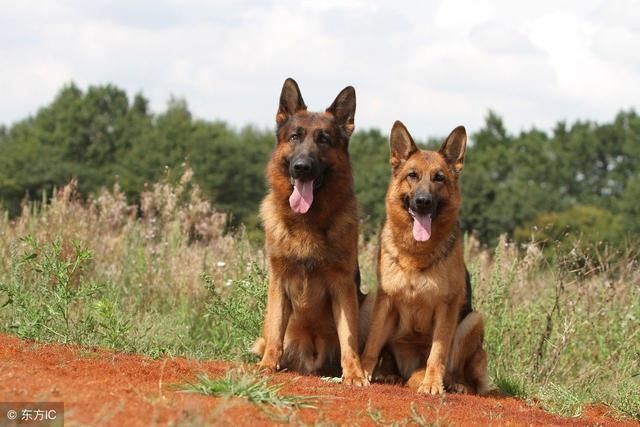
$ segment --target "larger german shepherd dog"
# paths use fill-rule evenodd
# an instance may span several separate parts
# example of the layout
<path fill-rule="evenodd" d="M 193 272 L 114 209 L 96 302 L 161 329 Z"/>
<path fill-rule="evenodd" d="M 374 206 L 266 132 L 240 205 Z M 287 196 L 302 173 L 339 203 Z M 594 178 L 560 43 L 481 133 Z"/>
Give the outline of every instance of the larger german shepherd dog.
<path fill-rule="evenodd" d="M 409 386 L 427 394 L 442 394 L 447 389 L 464 392 L 483 393 L 487 389 L 486 355 L 483 349 L 483 319 L 480 313 L 472 310 L 470 281 L 463 257 L 463 240 L 458 221 L 458 213 L 461 203 L 459 175 L 463 167 L 467 137 L 464 127 L 454 129 L 437 152 L 419 150 L 404 125 L 396 120 L 391 131 L 390 139 L 392 174 L 386 198 L 386 221 L 381 233 L 378 258 L 378 276 L 379 286 L 376 293 L 369 296 L 364 306 L 373 307 L 362 363 L 365 374 L 371 380 L 383 346 L 392 353 L 399 373 Z"/>
<path fill-rule="evenodd" d="M 263 356 L 258 366 L 271 370 L 284 368 L 301 372 L 333 375 L 341 373 L 345 384 L 368 385 L 361 367 L 358 351 L 359 269 L 357 260 L 358 218 L 348 146 L 354 127 L 356 100 L 354 88 L 349 86 L 341 91 L 328 109 L 320 113 L 308 112 L 297 83 L 289 78 L 284 83 L 276 116 L 277 143 L 267 167 L 268 193 L 261 206 L 260 212 L 264 227 L 269 268 L 268 300 L 262 335 L 254 346 L 254 351 Z"/>

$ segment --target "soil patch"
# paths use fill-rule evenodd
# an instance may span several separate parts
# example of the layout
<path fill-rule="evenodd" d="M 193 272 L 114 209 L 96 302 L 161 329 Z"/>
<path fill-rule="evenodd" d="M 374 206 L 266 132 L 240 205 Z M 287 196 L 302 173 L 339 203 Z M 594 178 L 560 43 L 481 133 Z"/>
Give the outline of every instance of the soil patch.
<path fill-rule="evenodd" d="M 271 425 L 281 422 L 292 424 L 322 424 L 373 425 L 404 421 L 409 423 L 415 415 L 429 424 L 452 425 L 640 425 L 635 421 L 614 419 L 603 407 L 589 408 L 581 418 L 564 418 L 548 414 L 531 402 L 495 395 L 482 397 L 448 394 L 444 398 L 418 395 L 402 386 L 375 384 L 366 388 L 349 387 L 325 381 L 317 377 L 281 373 L 275 374 L 272 381 L 286 384 L 281 393 L 291 395 L 318 396 L 316 408 L 289 411 L 263 410 L 241 399 L 223 399 L 176 391 L 172 385 L 194 381 L 197 373 L 206 373 L 211 377 L 223 376 L 228 370 L 239 366 L 232 363 L 169 358 L 154 360 L 140 355 L 115 353 L 106 350 L 66 345 L 33 343 L 10 336 L 0 336 L 0 401 L 9 402 L 34 401 L 63 401 L 65 406 L 65 426 L 79 425 L 114 426 L 183 425 L 206 425 L 253 426 Z M 0 425 L 3 425 L 5 414 L 0 414 Z"/>

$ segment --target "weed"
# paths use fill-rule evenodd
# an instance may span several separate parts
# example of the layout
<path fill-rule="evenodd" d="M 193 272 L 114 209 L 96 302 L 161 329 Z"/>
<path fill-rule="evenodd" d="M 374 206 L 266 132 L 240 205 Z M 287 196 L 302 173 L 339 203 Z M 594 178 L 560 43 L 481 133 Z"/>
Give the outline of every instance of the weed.
<path fill-rule="evenodd" d="M 74 240 L 72 248 L 64 248 L 67 253 L 63 253 L 63 247 L 60 241 L 54 241 L 43 246 L 30 236 L 21 240 L 26 246 L 20 254 L 13 250 L 12 274 L 7 282 L 0 282 L 0 291 L 8 295 L 4 307 L 11 305 L 16 314 L 8 327 L 23 338 L 67 342 L 84 342 L 85 336 L 91 328 L 91 318 L 87 315 L 85 302 L 101 291 L 102 286 L 94 282 L 82 281 L 81 274 L 93 255 Z"/>
<path fill-rule="evenodd" d="M 103 337 L 105 342 L 111 347 L 115 349 L 122 350 L 128 349 L 128 339 L 131 326 L 131 321 L 123 316 L 118 307 L 117 302 L 104 299 L 101 299 L 93 303 L 93 312 L 98 334 Z"/>
<path fill-rule="evenodd" d="M 294 410 L 302 408 L 314 408 L 319 398 L 312 396 L 299 396 L 283 395 L 280 390 L 287 384 L 269 384 L 270 378 L 242 368 L 230 369 L 223 378 L 211 378 L 206 374 L 198 374 L 195 382 L 174 386 L 177 390 L 225 398 L 241 398 L 257 406 L 272 420 L 278 422 L 289 422 Z"/>
<path fill-rule="evenodd" d="M 565 416 L 576 417 L 581 416 L 584 399 L 580 398 L 574 391 L 560 385 L 550 382 L 539 389 L 537 395 L 542 407 L 546 410 L 550 412 Z"/>
<path fill-rule="evenodd" d="M 203 280 L 211 298 L 210 303 L 206 306 L 207 313 L 205 319 L 215 325 L 219 335 L 217 341 L 220 347 L 216 350 L 220 357 L 246 360 L 255 360 L 255 356 L 249 353 L 249 348 L 254 340 L 261 334 L 261 327 L 266 306 L 266 275 L 263 269 L 259 267 L 257 263 L 252 263 L 248 273 L 240 279 L 236 280 L 227 279 L 222 287 L 216 284 L 209 275 L 203 275 Z"/>
<path fill-rule="evenodd" d="M 512 378 L 495 375 L 493 381 L 495 385 L 501 393 L 511 396 L 522 398 L 528 397 L 527 389 L 523 381 L 517 378 Z"/>
<path fill-rule="evenodd" d="M 384 420 L 383 416 L 381 411 L 373 406 L 371 400 L 369 400 L 367 406 L 366 412 L 368 417 L 376 424 L 382 424 Z"/>

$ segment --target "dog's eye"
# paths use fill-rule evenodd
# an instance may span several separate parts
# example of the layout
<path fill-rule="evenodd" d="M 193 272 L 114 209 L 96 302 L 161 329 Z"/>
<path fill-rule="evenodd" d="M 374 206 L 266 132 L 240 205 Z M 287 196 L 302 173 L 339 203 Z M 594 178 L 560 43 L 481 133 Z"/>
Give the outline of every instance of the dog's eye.
<path fill-rule="evenodd" d="M 298 134 L 294 134 L 290 136 L 289 141 L 293 143 L 297 143 L 300 142 L 300 136 Z"/>
<path fill-rule="evenodd" d="M 331 144 L 331 141 L 328 136 L 327 136 L 323 134 L 317 138 L 317 142 L 320 144 L 324 144 L 329 145 Z"/>
<path fill-rule="evenodd" d="M 411 171 L 407 174 L 407 178 L 411 180 L 415 180 L 418 179 L 418 175 L 415 171 Z"/>
<path fill-rule="evenodd" d="M 445 181 L 445 177 L 443 173 L 441 171 L 437 171 L 439 172 L 436 172 L 433 178 L 433 181 L 438 182 L 443 182 Z"/>

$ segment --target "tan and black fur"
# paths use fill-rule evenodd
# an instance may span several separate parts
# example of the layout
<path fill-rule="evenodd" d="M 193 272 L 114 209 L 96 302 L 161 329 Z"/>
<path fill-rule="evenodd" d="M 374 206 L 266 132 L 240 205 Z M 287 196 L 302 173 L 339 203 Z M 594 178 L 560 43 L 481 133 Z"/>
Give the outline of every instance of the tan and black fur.
<path fill-rule="evenodd" d="M 455 128 L 438 151 L 425 151 L 418 149 L 404 125 L 397 120 L 392 129 L 390 139 L 392 175 L 386 198 L 386 222 L 381 232 L 378 259 L 378 291 L 367 297 L 363 318 L 365 323 L 370 319 L 366 344 L 362 358 L 362 365 L 366 376 L 371 379 L 383 348 L 392 354 L 399 374 L 411 387 L 428 394 L 443 394 L 445 389 L 475 393 L 484 393 L 487 387 L 486 355 L 482 347 L 483 337 L 483 319 L 481 314 L 472 310 L 470 282 L 463 255 L 463 240 L 458 221 L 458 213 L 461 203 L 459 175 L 463 167 L 467 136 L 464 127 Z M 430 216 L 430 236 L 419 242 L 413 230 L 416 211 Z"/>
<path fill-rule="evenodd" d="M 341 373 L 344 384 L 361 385 L 369 384 L 361 368 L 358 350 L 359 271 L 357 262 L 358 216 L 348 149 L 349 139 L 354 129 L 355 91 L 352 87 L 344 88 L 326 112 L 308 112 L 296 82 L 288 78 L 284 84 L 276 117 L 277 143 L 267 167 L 268 193 L 261 206 L 260 213 L 264 225 L 269 269 L 268 301 L 262 336 L 253 349 L 262 356 L 259 366 L 268 369 L 288 369 L 301 372 L 333 375 Z M 297 181 L 313 185 L 313 202 L 305 213 L 294 212 L 290 199 Z"/>

